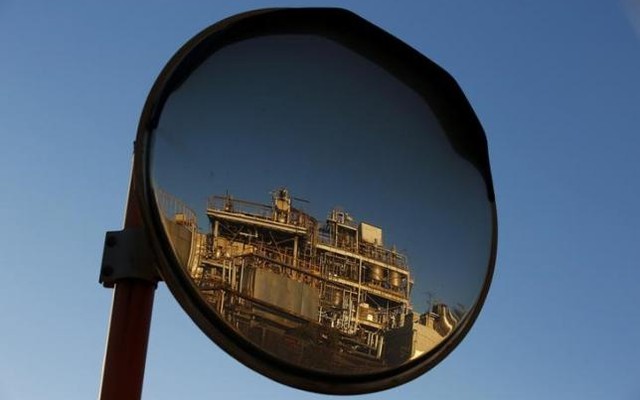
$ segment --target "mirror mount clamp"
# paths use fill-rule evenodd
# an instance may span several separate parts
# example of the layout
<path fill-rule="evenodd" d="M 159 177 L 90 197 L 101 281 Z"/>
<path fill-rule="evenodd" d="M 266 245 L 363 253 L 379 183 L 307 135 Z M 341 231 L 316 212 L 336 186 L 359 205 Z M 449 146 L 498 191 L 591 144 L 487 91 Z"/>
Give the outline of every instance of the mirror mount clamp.
<path fill-rule="evenodd" d="M 105 236 L 103 254 L 99 277 L 99 283 L 106 288 L 113 288 L 118 281 L 124 279 L 136 279 L 156 283 L 162 280 L 157 271 L 156 264 L 144 232 L 142 229 L 126 228 L 120 231 L 108 231 Z"/>

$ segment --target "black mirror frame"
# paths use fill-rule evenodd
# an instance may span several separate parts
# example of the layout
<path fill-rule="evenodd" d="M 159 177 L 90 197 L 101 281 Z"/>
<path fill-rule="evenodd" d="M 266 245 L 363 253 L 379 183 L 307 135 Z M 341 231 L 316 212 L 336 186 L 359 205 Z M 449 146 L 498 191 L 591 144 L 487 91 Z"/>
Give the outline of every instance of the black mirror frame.
<path fill-rule="evenodd" d="M 487 295 L 495 266 L 497 246 L 497 216 L 485 134 L 475 114 L 455 80 L 444 70 L 407 45 L 369 22 L 346 10 L 331 8 L 287 8 L 258 10 L 237 15 L 210 26 L 188 41 L 171 59 L 157 78 L 144 106 L 137 133 L 133 175 L 135 195 L 139 204 L 150 244 L 155 254 L 160 274 L 174 296 L 200 329 L 225 351 L 245 365 L 270 378 L 290 386 L 314 392 L 330 394 L 358 394 L 374 392 L 397 386 L 419 376 L 439 363 L 461 342 L 477 318 Z M 267 353 L 231 329 L 204 301 L 172 252 L 170 243 L 158 218 L 159 209 L 155 199 L 150 171 L 152 160 L 152 133 L 157 126 L 165 101 L 206 58 L 218 49 L 238 41 L 258 36 L 288 34 L 313 34 L 334 40 L 376 63 L 421 94 L 432 108 L 447 134 L 454 149 L 477 168 L 485 180 L 488 199 L 492 209 L 492 244 L 484 283 L 477 300 L 455 331 L 426 355 L 395 368 L 377 373 L 351 376 L 331 374 L 302 368 L 283 361 Z"/>

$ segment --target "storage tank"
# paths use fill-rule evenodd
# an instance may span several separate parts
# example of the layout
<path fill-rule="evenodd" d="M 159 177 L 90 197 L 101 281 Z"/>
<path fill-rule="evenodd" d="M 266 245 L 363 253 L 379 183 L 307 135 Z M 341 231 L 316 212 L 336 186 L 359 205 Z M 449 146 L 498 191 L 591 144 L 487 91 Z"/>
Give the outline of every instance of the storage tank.
<path fill-rule="evenodd" d="M 400 287 L 402 283 L 402 278 L 401 274 L 395 271 L 390 271 L 389 280 L 390 285 L 394 288 L 396 289 Z"/>
<path fill-rule="evenodd" d="M 383 281 L 384 271 L 383 267 L 382 267 L 378 265 L 371 265 L 369 269 L 369 280 L 375 282 L 381 282 Z"/>
<path fill-rule="evenodd" d="M 373 317 L 369 304 L 364 302 L 359 304 L 359 317 L 362 321 L 363 320 L 373 321 Z"/>

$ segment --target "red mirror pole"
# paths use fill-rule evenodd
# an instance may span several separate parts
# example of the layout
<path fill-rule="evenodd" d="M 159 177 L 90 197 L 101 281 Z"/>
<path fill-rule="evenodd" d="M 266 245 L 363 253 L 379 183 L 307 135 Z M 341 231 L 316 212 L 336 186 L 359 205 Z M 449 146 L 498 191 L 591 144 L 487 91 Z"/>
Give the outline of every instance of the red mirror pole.
<path fill-rule="evenodd" d="M 112 307 L 103 367 L 99 400 L 137 400 L 141 398 L 147 349 L 152 311 L 156 282 L 132 278 L 124 278 L 115 282 Z M 142 220 L 137 203 L 134 199 L 134 178 L 130 184 L 124 225 L 124 229 L 142 229 Z"/>

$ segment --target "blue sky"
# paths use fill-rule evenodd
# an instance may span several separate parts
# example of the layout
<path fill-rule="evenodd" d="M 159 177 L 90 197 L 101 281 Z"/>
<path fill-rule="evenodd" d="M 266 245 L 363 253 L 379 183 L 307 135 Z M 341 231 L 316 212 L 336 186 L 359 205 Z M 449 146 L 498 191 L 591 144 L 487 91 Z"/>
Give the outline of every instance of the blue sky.
<path fill-rule="evenodd" d="M 111 2 L 106 4 L 0 1 L 0 212 L 3 228 L 0 232 L 0 399 L 84 399 L 97 397 L 112 292 L 96 284 L 105 231 L 120 228 L 130 168 L 131 147 L 140 113 L 149 89 L 168 58 L 190 37 L 213 22 L 239 12 L 261 7 L 334 5 L 349 8 L 410 44 L 449 71 L 462 87 L 487 131 L 499 214 L 499 249 L 495 278 L 482 314 L 464 342 L 442 363 L 426 375 L 394 390 L 359 397 L 373 399 L 425 396 L 448 399 L 640 398 L 640 313 L 636 310 L 640 300 L 640 210 L 640 137 L 640 6 L 637 0 L 607 1 L 588 0 L 557 2 L 440 1 L 390 2 L 195 2 L 184 4 L 165 2 Z M 162 284 L 156 294 L 143 398 L 152 399 L 265 396 L 278 399 L 327 397 L 286 388 L 247 369 L 215 347 L 186 316 Z"/>

